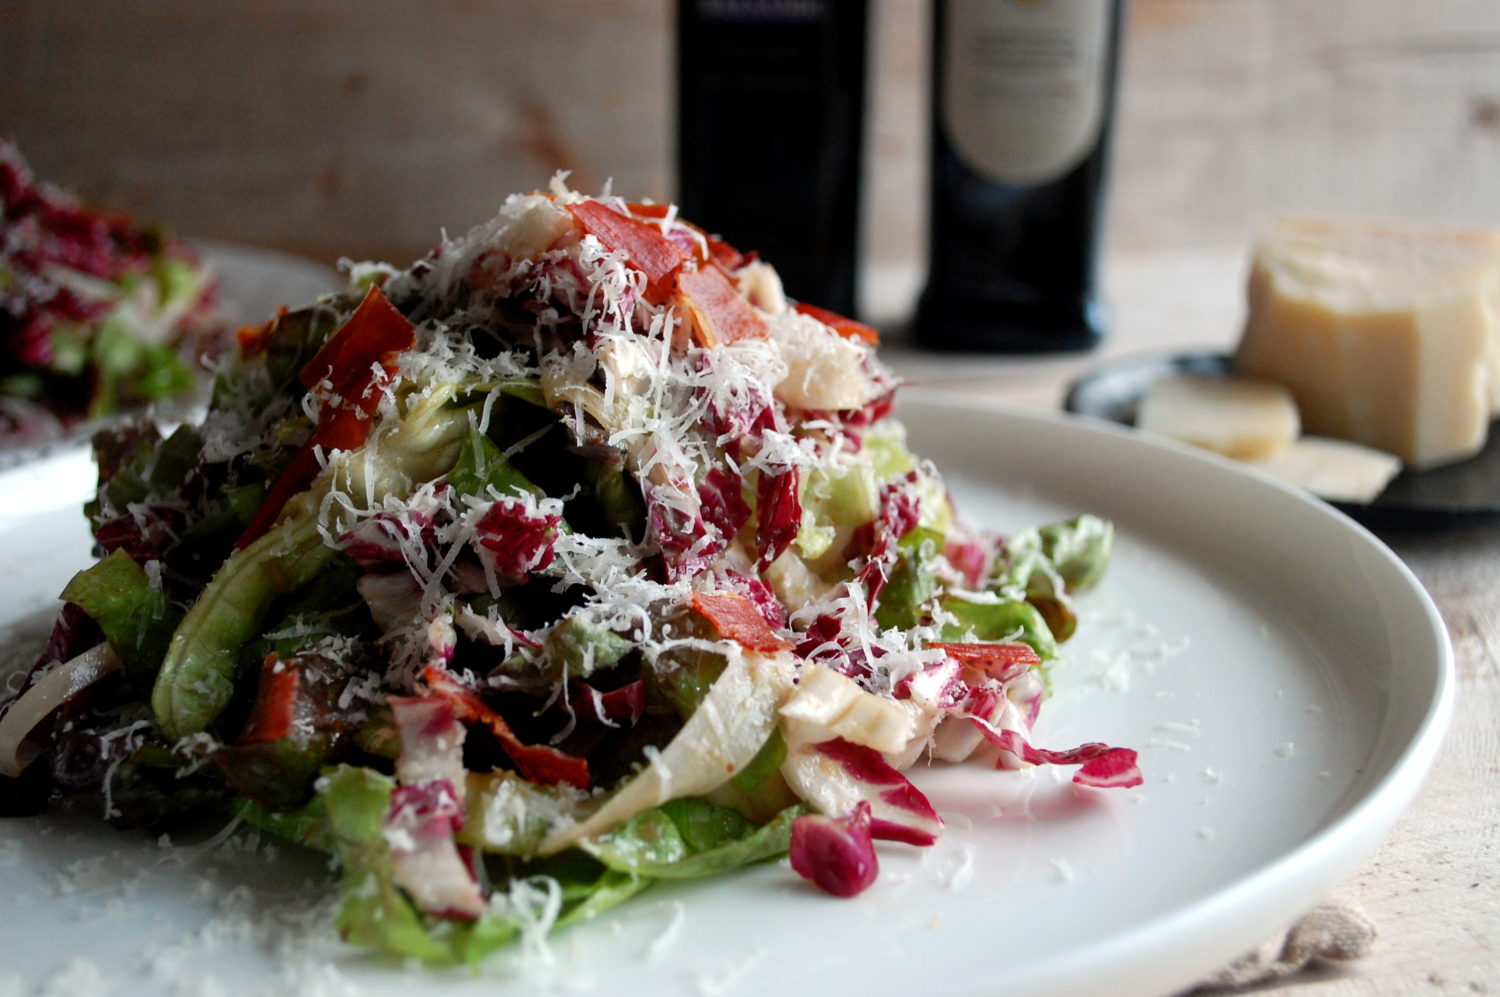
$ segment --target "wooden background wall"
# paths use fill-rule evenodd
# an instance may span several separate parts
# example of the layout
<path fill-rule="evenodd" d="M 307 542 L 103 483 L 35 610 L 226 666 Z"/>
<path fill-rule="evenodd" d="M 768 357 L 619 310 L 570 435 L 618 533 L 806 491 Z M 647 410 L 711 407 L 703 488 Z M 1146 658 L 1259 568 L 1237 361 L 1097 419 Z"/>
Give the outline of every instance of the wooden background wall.
<path fill-rule="evenodd" d="M 426 250 L 441 226 L 457 231 L 488 215 L 507 192 L 541 186 L 555 168 L 574 168 L 576 186 L 593 190 L 611 176 L 621 192 L 666 199 L 673 194 L 673 12 L 670 0 L 267 0 L 245 3 L 160 0 L 8 0 L 0 6 L 0 133 L 14 136 L 40 172 L 99 202 L 168 221 L 185 234 L 284 249 L 331 262 L 341 255 L 406 260 Z M 1276 210 L 1336 208 L 1500 225 L 1500 2 L 1483 0 L 1136 0 L 1130 28 L 1116 157 L 1111 238 L 1120 251 L 1243 242 L 1258 221 Z M 925 239 L 926 3 L 922 0 L 873 0 L 874 43 L 867 252 L 872 260 L 919 267 Z"/>

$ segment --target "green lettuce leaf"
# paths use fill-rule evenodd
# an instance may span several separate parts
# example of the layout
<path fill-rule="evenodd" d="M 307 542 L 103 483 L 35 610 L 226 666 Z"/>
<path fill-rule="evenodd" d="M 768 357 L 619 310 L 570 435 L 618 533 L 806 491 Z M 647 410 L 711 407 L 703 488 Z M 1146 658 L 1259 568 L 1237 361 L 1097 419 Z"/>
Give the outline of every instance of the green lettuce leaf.
<path fill-rule="evenodd" d="M 118 550 L 73 577 L 60 595 L 63 600 L 77 605 L 97 623 L 112 648 L 120 657 L 132 681 L 150 683 L 182 614 L 170 603 L 163 589 L 152 584 L 143 568 L 122 550 Z"/>
<path fill-rule="evenodd" d="M 787 808 L 766 824 L 758 827 L 734 810 L 696 798 L 680 798 L 638 814 L 618 828 L 581 846 L 606 866 L 617 871 L 665 879 L 703 878 L 784 855 L 789 845 L 792 820 L 806 809 L 800 805 Z"/>
<path fill-rule="evenodd" d="M 1028 601 L 1013 600 L 990 603 L 972 602 L 946 595 L 942 600 L 942 607 L 958 621 L 943 628 L 943 639 L 954 641 L 999 641 L 1018 640 L 1027 644 L 1046 662 L 1058 657 L 1058 643 L 1041 612 Z"/>

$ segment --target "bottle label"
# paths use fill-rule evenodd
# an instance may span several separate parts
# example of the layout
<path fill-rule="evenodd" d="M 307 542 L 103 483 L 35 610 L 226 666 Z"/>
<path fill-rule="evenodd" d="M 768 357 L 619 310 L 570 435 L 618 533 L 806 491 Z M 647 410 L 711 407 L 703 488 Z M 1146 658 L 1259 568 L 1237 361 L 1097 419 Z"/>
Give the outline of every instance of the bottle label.
<path fill-rule="evenodd" d="M 942 123 L 958 157 L 970 169 L 996 183 L 1033 184 L 1056 180 L 1082 162 L 1097 144 L 1103 124 L 1107 95 L 1105 74 L 1112 5 L 1108 0 L 949 0 L 943 45 Z"/>

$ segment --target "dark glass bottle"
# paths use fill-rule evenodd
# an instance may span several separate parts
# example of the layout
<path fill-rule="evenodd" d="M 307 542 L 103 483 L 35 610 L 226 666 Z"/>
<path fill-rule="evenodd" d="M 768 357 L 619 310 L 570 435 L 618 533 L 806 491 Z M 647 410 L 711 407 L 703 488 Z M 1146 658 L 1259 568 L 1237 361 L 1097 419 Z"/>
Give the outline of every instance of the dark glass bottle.
<path fill-rule="evenodd" d="M 1049 352 L 1087 349 L 1103 337 L 1103 310 L 1096 287 L 1124 0 L 934 0 L 930 270 L 914 323 L 913 338 L 920 345 L 936 349 L 1002 352 Z"/>
<path fill-rule="evenodd" d="M 776 266 L 789 296 L 853 316 L 855 305 L 866 48 L 866 0 L 679 0 L 677 8 L 678 72 L 678 202 L 685 218 L 721 235 L 742 251 L 757 251 Z"/>

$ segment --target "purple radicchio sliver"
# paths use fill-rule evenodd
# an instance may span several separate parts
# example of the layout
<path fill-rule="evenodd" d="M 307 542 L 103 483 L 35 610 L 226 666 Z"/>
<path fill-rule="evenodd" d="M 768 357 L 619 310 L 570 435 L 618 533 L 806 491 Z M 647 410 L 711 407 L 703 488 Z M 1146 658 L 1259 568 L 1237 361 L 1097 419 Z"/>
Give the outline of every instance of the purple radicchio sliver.
<path fill-rule="evenodd" d="M 943 821 L 928 799 L 900 772 L 888 763 L 877 750 L 839 738 L 835 738 L 813 745 L 814 749 L 837 763 L 857 783 L 867 788 L 872 796 L 893 819 L 871 816 L 871 834 L 876 839 L 897 841 L 918 846 L 928 846 L 936 841 L 936 830 L 942 827 Z"/>
<path fill-rule="evenodd" d="M 435 544 L 435 532 L 431 516 L 413 512 L 408 521 L 382 511 L 360 523 L 340 537 L 340 545 L 345 552 L 363 567 L 367 569 L 398 568 L 407 562 L 406 549 L 414 540 L 419 540 L 422 546 L 429 548 Z"/>
<path fill-rule="evenodd" d="M 824 661 L 843 657 L 842 622 L 839 612 L 821 614 L 807 626 L 802 640 L 795 649 L 797 656 L 812 661 Z"/>
<path fill-rule="evenodd" d="M 876 519 L 867 531 L 859 531 L 850 546 L 867 546 L 867 560 L 856 575 L 856 581 L 866 589 L 868 603 L 872 611 L 889 579 L 899 553 L 898 542 L 920 521 L 921 501 L 915 490 L 916 474 L 910 471 L 904 478 L 884 486 L 880 498 L 880 509 Z"/>
<path fill-rule="evenodd" d="M 559 515 L 534 511 L 520 500 L 502 499 L 495 502 L 476 524 L 476 543 L 491 555 L 497 572 L 509 578 L 519 580 L 533 572 L 547 568 L 555 558 L 554 543 L 561 519 Z"/>
<path fill-rule="evenodd" d="M 839 817 L 807 814 L 793 820 L 789 849 L 790 864 L 794 870 L 826 892 L 839 897 L 853 897 L 869 887 L 878 876 L 878 860 L 874 849 L 869 804 L 861 800 L 850 815 Z"/>
<path fill-rule="evenodd" d="M 393 790 L 385 830 L 391 850 L 395 880 L 423 911 L 436 917 L 475 921 L 486 911 L 485 899 L 475 879 L 473 867 L 455 841 L 454 833 L 463 823 L 464 808 L 449 779 L 434 779 L 411 785 L 401 785 Z"/>
<path fill-rule="evenodd" d="M 951 565 L 961 573 L 967 585 L 974 589 L 980 587 L 988 573 L 992 557 L 990 549 L 981 543 L 970 540 L 949 539 L 944 546 L 944 555 Z"/>
<path fill-rule="evenodd" d="M 645 681 L 637 680 L 609 691 L 601 691 L 581 681 L 574 681 L 569 684 L 569 702 L 581 718 L 613 726 L 634 726 L 645 712 L 646 698 Z"/>
<path fill-rule="evenodd" d="M 726 543 L 726 538 L 711 538 L 706 521 L 700 515 L 685 510 L 664 500 L 658 489 L 649 489 L 647 496 L 648 512 L 647 516 L 648 530 L 660 548 L 669 583 L 681 578 L 696 576 L 706 569 L 713 557 Z"/>
<path fill-rule="evenodd" d="M 790 546 L 801 525 L 802 509 L 799 494 L 800 473 L 796 465 L 774 474 L 762 472 L 757 483 L 758 521 L 756 534 L 757 568 L 763 572 Z"/>
<path fill-rule="evenodd" d="M 427 780 L 418 784 L 397 786 L 392 791 L 390 807 L 387 819 L 388 825 L 402 827 L 418 837 L 429 836 L 442 837 L 455 831 L 463 824 L 464 810 L 450 781 L 440 778 Z"/>
<path fill-rule="evenodd" d="M 1127 788 L 1142 784 L 1143 780 L 1137 764 L 1137 753 L 1132 749 L 1115 747 L 1097 742 L 1087 743 L 1072 749 L 1060 750 L 1039 749 L 1031 745 L 1018 731 L 996 727 L 978 717 L 970 716 L 970 720 L 993 744 L 1031 764 L 1081 765 L 1071 780 L 1075 783 L 1096 788 Z"/>
<path fill-rule="evenodd" d="M 698 487 L 703 519 L 718 530 L 725 542 L 734 537 L 750 518 L 751 511 L 743 496 L 743 480 L 741 475 L 716 466 L 708 472 L 703 483 Z"/>
<path fill-rule="evenodd" d="M 704 420 L 705 425 L 716 437 L 727 455 L 737 461 L 743 457 L 747 448 L 757 446 L 764 432 L 779 430 L 782 426 L 771 399 L 758 392 L 751 392 L 748 397 L 740 398 L 726 409 L 716 399 L 709 402 Z"/>
<path fill-rule="evenodd" d="M 401 742 L 400 754 L 396 764 L 396 773 L 400 782 L 406 785 L 416 785 L 433 780 L 445 780 L 457 790 L 461 790 L 464 782 L 463 745 L 466 733 L 452 703 L 440 696 L 408 697 L 392 697 L 388 700 Z"/>
<path fill-rule="evenodd" d="M 139 564 L 161 559 L 163 552 L 182 527 L 185 518 L 179 510 L 164 506 L 148 506 L 100 523 L 95 531 L 95 540 L 101 550 L 106 553 L 122 550 Z"/>
<path fill-rule="evenodd" d="M 966 682 L 958 664 L 951 659 L 944 659 L 898 680 L 892 690 L 893 699 L 902 700 L 918 696 L 938 709 L 946 712 L 975 701 L 985 688 L 973 686 Z M 989 690 L 989 706 L 992 710 L 998 693 Z M 970 708 L 970 712 L 986 716 L 990 715 L 985 709 Z"/>

